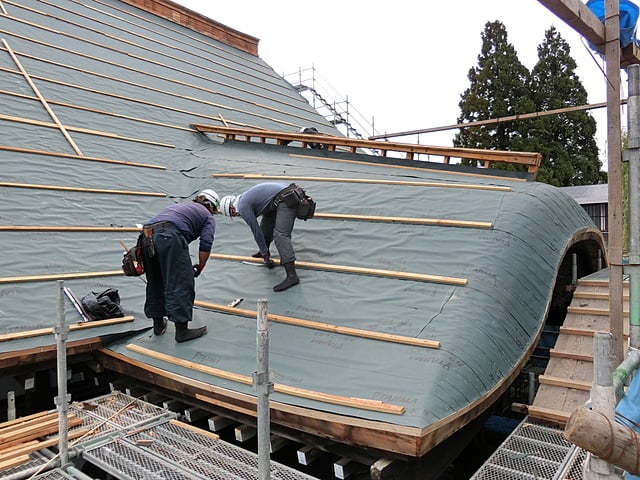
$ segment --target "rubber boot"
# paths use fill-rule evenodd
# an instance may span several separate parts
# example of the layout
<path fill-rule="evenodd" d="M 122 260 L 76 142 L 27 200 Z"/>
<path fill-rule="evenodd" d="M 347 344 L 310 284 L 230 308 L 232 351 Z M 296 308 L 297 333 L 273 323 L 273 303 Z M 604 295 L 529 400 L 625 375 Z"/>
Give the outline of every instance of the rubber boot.
<path fill-rule="evenodd" d="M 155 335 L 159 336 L 164 334 L 166 330 L 167 326 L 167 319 L 163 317 L 162 318 L 158 317 L 154 317 L 156 318 L 153 318 L 153 331 Z"/>
<path fill-rule="evenodd" d="M 273 290 L 277 292 L 285 290 L 295 285 L 299 284 L 299 279 L 296 273 L 295 266 L 295 262 L 291 261 L 283 264 L 287 275 L 285 279 L 280 283 L 273 287 Z"/>
<path fill-rule="evenodd" d="M 200 337 L 207 332 L 207 327 L 205 326 L 193 329 L 189 329 L 187 326 L 187 322 L 183 322 L 179 323 L 175 323 L 175 329 L 176 327 L 175 336 L 175 341 L 179 343 L 183 342 Z"/>

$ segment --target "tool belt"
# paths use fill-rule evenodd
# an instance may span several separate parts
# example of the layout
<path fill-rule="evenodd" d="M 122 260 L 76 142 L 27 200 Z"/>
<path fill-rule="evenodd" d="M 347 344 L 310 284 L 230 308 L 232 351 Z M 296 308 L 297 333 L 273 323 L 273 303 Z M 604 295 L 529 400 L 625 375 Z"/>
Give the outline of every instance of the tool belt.
<path fill-rule="evenodd" d="M 297 207 L 300 202 L 299 197 L 295 190 L 299 188 L 294 182 L 282 190 L 273 198 L 273 204 L 275 209 L 280 203 L 284 202 L 289 208 L 293 208 Z"/>
<path fill-rule="evenodd" d="M 276 195 L 273 200 L 274 208 L 277 208 L 278 205 L 283 202 L 287 205 L 287 207 L 296 209 L 296 217 L 303 220 L 307 220 L 314 217 L 316 204 L 311 197 L 307 195 L 306 191 L 294 183 L 292 183 Z"/>
<path fill-rule="evenodd" d="M 153 258 L 156 254 L 154 245 L 153 240 L 153 234 L 162 232 L 166 229 L 175 228 L 175 226 L 172 222 L 166 221 L 157 222 L 156 223 L 143 225 L 143 232 L 142 245 L 148 257 L 149 258 Z"/>

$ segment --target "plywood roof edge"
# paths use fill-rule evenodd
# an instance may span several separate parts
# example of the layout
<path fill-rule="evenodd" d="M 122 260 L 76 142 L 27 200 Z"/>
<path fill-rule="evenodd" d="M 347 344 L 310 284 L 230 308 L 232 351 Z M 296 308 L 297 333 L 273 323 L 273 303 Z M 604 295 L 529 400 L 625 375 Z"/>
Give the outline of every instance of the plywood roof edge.
<path fill-rule="evenodd" d="M 258 57 L 258 45 L 259 39 L 231 28 L 194 11 L 168 0 L 121 0 L 121 1 L 178 24 L 248 53 Z"/>

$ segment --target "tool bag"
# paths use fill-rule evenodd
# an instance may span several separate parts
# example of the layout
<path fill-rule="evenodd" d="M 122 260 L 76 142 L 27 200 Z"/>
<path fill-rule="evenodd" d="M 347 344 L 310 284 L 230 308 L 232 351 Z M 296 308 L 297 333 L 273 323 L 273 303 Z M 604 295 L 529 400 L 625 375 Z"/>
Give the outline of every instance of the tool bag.
<path fill-rule="evenodd" d="M 120 317 L 124 317 L 124 314 L 120 306 L 120 297 L 117 289 L 110 288 L 99 293 L 93 292 L 86 295 L 81 299 L 81 303 L 84 310 L 87 313 L 91 320 L 101 320 Z"/>
<path fill-rule="evenodd" d="M 135 245 L 127 250 L 124 254 L 122 261 L 122 270 L 126 276 L 139 276 L 144 273 L 143 256 L 142 252 L 143 246 L 143 235 L 140 233 Z"/>
<path fill-rule="evenodd" d="M 281 193 L 281 200 L 290 208 L 296 208 L 296 215 L 298 219 L 307 220 L 314 217 L 316 204 L 311 197 L 307 195 L 306 191 L 302 188 L 293 183 Z"/>

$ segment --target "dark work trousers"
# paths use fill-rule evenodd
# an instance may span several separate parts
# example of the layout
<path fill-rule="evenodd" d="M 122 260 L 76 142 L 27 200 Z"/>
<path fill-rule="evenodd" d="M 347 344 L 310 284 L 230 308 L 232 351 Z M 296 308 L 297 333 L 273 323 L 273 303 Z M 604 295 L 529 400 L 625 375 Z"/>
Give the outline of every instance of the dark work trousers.
<path fill-rule="evenodd" d="M 282 201 L 275 209 L 263 214 L 260 225 L 267 245 L 274 241 L 279 254 L 281 264 L 295 261 L 295 254 L 291 240 L 291 235 L 296 217 L 297 211 L 297 207 L 289 207 Z"/>
<path fill-rule="evenodd" d="M 144 252 L 145 267 L 147 282 L 146 290 L 145 315 L 150 318 L 159 318 L 166 316 L 175 323 L 185 323 L 192 320 L 193 308 L 195 297 L 195 285 L 193 269 L 189 252 L 188 244 L 181 233 L 170 223 L 162 232 L 153 232 L 153 240 L 156 254 L 151 260 L 147 256 L 147 252 Z"/>

